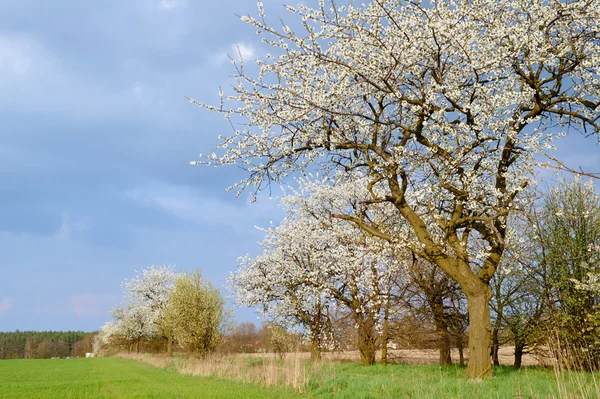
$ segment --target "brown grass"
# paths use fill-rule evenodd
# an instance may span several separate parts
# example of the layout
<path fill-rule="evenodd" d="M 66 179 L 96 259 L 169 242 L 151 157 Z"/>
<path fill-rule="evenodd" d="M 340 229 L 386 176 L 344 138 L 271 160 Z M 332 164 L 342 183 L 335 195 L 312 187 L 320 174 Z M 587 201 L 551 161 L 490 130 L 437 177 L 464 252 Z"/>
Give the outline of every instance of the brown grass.
<path fill-rule="evenodd" d="M 322 362 L 308 363 L 304 361 L 308 358 L 302 353 L 288 353 L 282 360 L 272 354 L 263 354 L 259 356 L 227 355 L 212 355 L 205 358 L 185 357 L 174 357 L 170 358 L 164 355 L 119 353 L 117 356 L 128 359 L 142 361 L 155 366 L 165 368 L 171 367 L 183 374 L 207 377 L 216 377 L 231 380 L 251 383 L 266 386 L 283 386 L 292 388 L 303 393 L 307 389 L 310 375 L 317 372 L 324 366 Z"/>
<path fill-rule="evenodd" d="M 320 376 L 334 372 L 335 367 L 328 367 L 333 363 L 347 361 L 357 362 L 360 358 L 358 351 L 323 353 L 323 362 L 309 362 L 310 354 L 305 352 L 288 353 L 282 360 L 274 354 L 266 353 L 225 355 L 217 354 L 203 358 L 185 357 L 181 356 L 169 357 L 165 355 L 119 353 L 119 357 L 141 361 L 162 368 L 172 368 L 180 373 L 205 377 L 214 377 L 266 386 L 279 386 L 291 388 L 301 392 L 308 392 L 310 376 Z M 593 374 L 590 380 L 588 373 L 579 373 L 556 363 L 552 364 L 546 363 L 551 359 L 543 359 L 545 364 L 553 366 L 558 396 L 552 396 L 557 399 L 568 399 L 600 397 L 600 385 Z M 436 350 L 393 350 L 394 361 L 415 364 L 435 364 L 439 358 Z M 502 364 L 512 364 L 512 348 L 506 347 L 500 349 L 500 360 Z M 539 365 L 540 361 L 530 355 L 523 358 L 523 365 Z M 453 354 L 453 360 L 457 360 L 459 353 Z M 516 397 L 528 397 L 518 392 Z M 532 391 L 530 397 L 536 397 Z"/>

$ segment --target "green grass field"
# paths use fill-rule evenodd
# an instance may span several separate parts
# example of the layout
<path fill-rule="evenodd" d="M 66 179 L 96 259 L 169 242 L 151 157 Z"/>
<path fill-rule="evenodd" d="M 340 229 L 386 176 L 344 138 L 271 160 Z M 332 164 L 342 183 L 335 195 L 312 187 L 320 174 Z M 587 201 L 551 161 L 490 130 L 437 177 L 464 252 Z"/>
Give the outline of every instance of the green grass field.
<path fill-rule="evenodd" d="M 493 377 L 481 382 L 471 382 L 466 380 L 466 368 L 456 366 L 445 368 L 429 365 L 395 365 L 366 367 L 350 363 L 334 365 L 335 371 L 324 373 L 324 377 L 312 380 L 310 392 L 316 398 L 356 399 L 376 398 L 455 399 L 504 399 L 515 398 L 528 399 L 539 398 L 600 399 L 600 390 L 593 379 L 600 383 L 599 376 L 586 373 L 570 373 L 557 378 L 552 370 L 541 368 L 524 368 L 518 371 L 506 366 L 495 368 Z"/>
<path fill-rule="evenodd" d="M 214 378 L 203 378 L 178 374 L 175 370 L 157 368 L 141 362 L 117 358 L 100 358 L 96 359 L 40 360 L 14 360 L 0 361 L 0 398 L 188 398 L 319 398 L 413 398 L 417 399 L 440 398 L 474 399 L 507 398 L 598 398 L 600 390 L 597 385 L 598 375 L 579 373 L 570 373 L 557 378 L 552 370 L 537 368 L 525 368 L 517 372 L 506 366 L 495 370 L 494 377 L 478 383 L 466 382 L 464 368 L 454 367 L 441 369 L 436 366 L 396 365 L 366 367 L 351 363 L 337 363 L 323 366 L 320 371 L 311 376 L 307 392 L 301 394 L 284 388 L 264 388 L 247 383 L 235 382 Z"/>
<path fill-rule="evenodd" d="M 262 388 L 254 385 L 209 378 L 199 378 L 191 376 L 180 375 L 173 371 L 158 368 L 139 362 L 117 358 L 99 358 L 93 359 L 25 360 L 0 360 L 0 398 L 5 399 L 88 398 L 92 399 L 101 398 L 205 398 L 209 399 L 252 398 L 297 398 L 301 396 L 289 390 Z"/>

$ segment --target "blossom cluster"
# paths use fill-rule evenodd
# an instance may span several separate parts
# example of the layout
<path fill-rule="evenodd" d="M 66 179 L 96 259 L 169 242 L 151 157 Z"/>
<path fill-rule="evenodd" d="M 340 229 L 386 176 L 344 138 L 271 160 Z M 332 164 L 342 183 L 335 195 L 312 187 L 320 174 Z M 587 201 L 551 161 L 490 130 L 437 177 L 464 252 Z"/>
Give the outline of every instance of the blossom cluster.
<path fill-rule="evenodd" d="M 174 270 L 174 265 L 153 265 L 138 272 L 137 276 L 132 279 L 126 279 L 123 284 L 125 292 L 124 302 L 110 311 L 114 321 L 107 322 L 101 329 L 98 342 L 98 347 L 109 342 L 114 337 L 130 342 L 137 341 L 143 337 L 150 338 L 158 334 L 158 327 L 162 311 L 173 288 L 178 274 Z"/>

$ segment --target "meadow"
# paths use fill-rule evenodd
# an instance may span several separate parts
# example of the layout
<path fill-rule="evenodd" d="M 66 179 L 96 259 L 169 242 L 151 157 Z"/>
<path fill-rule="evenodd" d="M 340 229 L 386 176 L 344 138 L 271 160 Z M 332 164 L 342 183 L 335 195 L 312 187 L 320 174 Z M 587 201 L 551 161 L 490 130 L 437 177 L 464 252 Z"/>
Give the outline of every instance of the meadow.
<path fill-rule="evenodd" d="M 299 398 L 299 394 L 290 390 L 274 387 L 266 388 L 246 383 L 222 380 L 215 378 L 201 378 L 180 374 L 173 370 L 160 368 L 142 362 L 118 358 L 104 358 L 82 359 L 7 360 L 0 361 L 0 399 L 38 399 L 83 398 L 87 399 L 108 398 L 196 398 L 219 399 L 244 398 Z"/>
<path fill-rule="evenodd" d="M 325 362 L 315 365 L 302 361 L 300 370 L 296 359 L 279 360 L 250 357 L 213 361 L 208 366 L 205 361 L 178 359 L 166 362 L 164 358 L 147 358 L 143 361 L 115 358 L 41 360 L 9 360 L 0 362 L 0 398 L 214 398 L 348 398 L 424 398 L 488 399 L 493 398 L 599 398 L 598 375 L 586 373 L 557 373 L 550 369 L 538 367 L 526 367 L 518 371 L 506 366 L 495 368 L 493 377 L 477 383 L 467 381 L 465 368 L 457 366 L 442 368 L 432 365 L 413 365 L 405 364 L 364 366 L 351 362 Z M 284 379 L 256 379 L 261 375 L 273 375 L 276 369 Z M 296 375 L 297 385 L 293 389 L 289 375 Z M 254 383 L 242 379 L 254 375 Z"/>

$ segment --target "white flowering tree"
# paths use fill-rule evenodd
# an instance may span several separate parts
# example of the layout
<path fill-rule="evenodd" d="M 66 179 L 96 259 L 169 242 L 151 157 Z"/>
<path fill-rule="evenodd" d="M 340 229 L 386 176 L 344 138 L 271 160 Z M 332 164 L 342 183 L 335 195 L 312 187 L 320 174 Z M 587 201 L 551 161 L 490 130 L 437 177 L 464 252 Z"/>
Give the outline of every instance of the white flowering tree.
<path fill-rule="evenodd" d="M 264 252 L 255 258 L 242 258 L 240 269 L 230 277 L 239 303 L 249 306 L 261 305 L 269 318 L 278 322 L 289 321 L 302 324 L 310 333 L 313 344 L 313 358 L 317 358 L 324 339 L 330 339 L 330 328 L 329 309 L 339 307 L 349 310 L 357 328 L 357 344 L 363 364 L 374 364 L 378 329 L 385 332 L 385 322 L 389 316 L 389 306 L 404 273 L 406 258 L 400 249 L 383 240 L 366 233 L 353 224 L 331 216 L 343 211 L 358 215 L 357 203 L 368 193 L 353 181 L 333 185 L 326 179 L 308 179 L 300 181 L 300 189 L 282 198 L 282 204 L 287 212 L 287 218 L 276 228 L 268 229 L 266 237 L 262 244 Z M 383 222 L 381 211 L 369 213 L 370 220 Z"/>
<path fill-rule="evenodd" d="M 154 310 L 159 310 L 164 307 L 173 288 L 178 274 L 174 270 L 174 265 L 153 265 L 138 272 L 137 276 L 131 279 L 126 279 L 123 285 L 128 300 L 135 302 L 139 302 L 143 303 L 150 308 Z"/>
<path fill-rule="evenodd" d="M 114 322 L 112 334 L 129 343 L 129 351 L 134 350 L 139 354 L 139 345 L 142 338 L 151 338 L 156 335 L 155 314 L 147 307 L 142 304 L 129 302 L 123 306 L 114 308 L 111 312 Z"/>
<path fill-rule="evenodd" d="M 129 343 L 129 350 L 139 351 L 139 343 L 142 338 L 151 338 L 165 336 L 168 340 L 168 353 L 171 354 L 173 335 L 168 325 L 163 322 L 163 314 L 169 297 L 173 289 L 178 274 L 174 271 L 174 265 L 153 265 L 140 271 L 134 278 L 125 280 L 122 285 L 125 292 L 124 302 L 110 311 L 114 321 L 105 324 L 101 330 L 101 339 L 97 342 L 107 344 L 113 338 L 121 339 Z"/>
<path fill-rule="evenodd" d="M 298 221 L 285 220 L 277 228 L 266 230 L 266 237 L 261 243 L 264 252 L 254 258 L 247 256 L 239 258 L 240 268 L 229 276 L 232 291 L 235 293 L 238 304 L 253 307 L 259 306 L 264 317 L 277 324 L 290 328 L 300 325 L 308 334 L 311 340 L 311 360 L 321 359 L 321 351 L 326 341 L 332 338 L 329 335 L 331 324 L 329 309 L 331 305 L 331 298 L 321 290 L 321 285 L 316 283 L 327 278 L 322 267 L 324 246 L 323 237 L 323 230 L 309 220 Z M 307 284 L 308 281 L 315 284 Z"/>
<path fill-rule="evenodd" d="M 179 274 L 175 272 L 173 265 L 153 265 L 140 271 L 137 276 L 132 279 L 127 279 L 123 284 L 126 296 L 126 301 L 133 306 L 145 307 L 151 319 L 151 323 L 154 327 L 154 335 L 159 335 L 164 336 L 167 340 L 167 353 L 170 357 L 172 353 L 173 332 L 169 325 L 165 323 L 162 314 L 166 306 L 169 296 L 173 289 L 177 278 Z"/>
<path fill-rule="evenodd" d="M 280 28 L 270 24 L 259 1 L 259 17 L 243 17 L 244 21 L 254 26 L 274 51 L 259 62 L 256 76 L 245 72 L 253 70 L 238 67 L 236 92 L 224 99 L 221 106 L 204 106 L 247 125 L 223 140 L 221 150 L 198 163 L 235 164 L 247 169 L 248 175 L 237 187 L 260 190 L 298 170 L 362 171 L 368 180 L 366 187 L 372 196 L 365 206 L 388 202 L 407 223 L 420 244 L 412 250 L 437 265 L 459 283 L 468 299 L 470 320 L 468 378 L 479 379 L 491 374 L 489 284 L 502 257 L 507 215 L 521 203 L 519 193 L 528 185 L 537 157 L 551 149 L 552 131 L 561 135 L 564 127 L 596 135 L 600 126 L 600 32 L 600 2 L 591 0 L 459 0 L 429 1 L 373 0 L 360 5 L 341 6 L 321 0 L 315 9 L 304 5 L 288 9 L 303 24 L 298 32 L 285 25 Z M 345 215 L 365 231 L 393 242 L 397 240 L 360 217 Z M 470 241 L 478 238 L 486 243 L 483 251 L 472 253 Z"/>
<path fill-rule="evenodd" d="M 105 348 L 110 342 L 113 337 L 116 337 L 116 326 L 114 321 L 109 321 L 104 324 L 100 329 L 97 335 L 94 336 L 93 341 L 93 351 L 96 356 L 100 356 L 104 354 Z"/>

